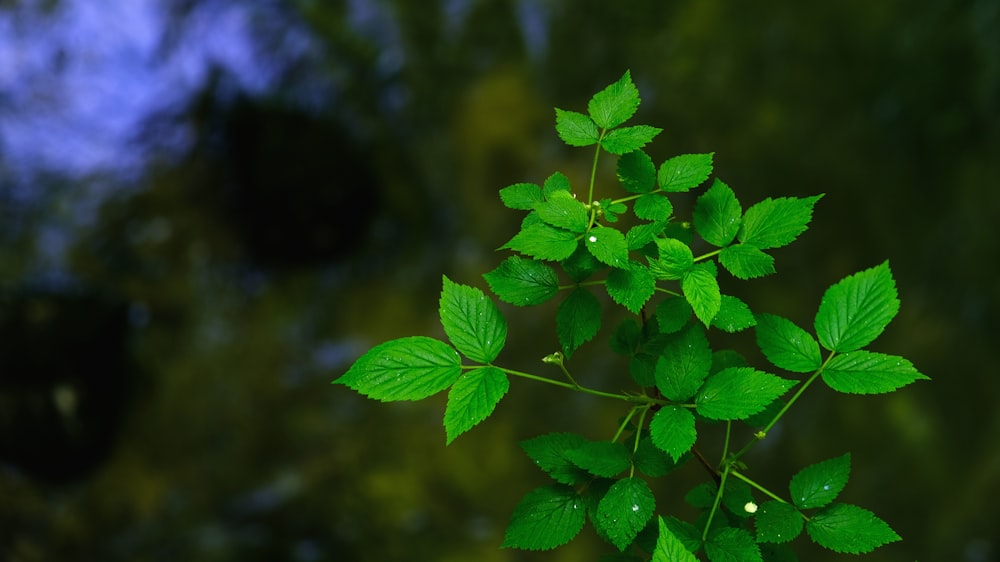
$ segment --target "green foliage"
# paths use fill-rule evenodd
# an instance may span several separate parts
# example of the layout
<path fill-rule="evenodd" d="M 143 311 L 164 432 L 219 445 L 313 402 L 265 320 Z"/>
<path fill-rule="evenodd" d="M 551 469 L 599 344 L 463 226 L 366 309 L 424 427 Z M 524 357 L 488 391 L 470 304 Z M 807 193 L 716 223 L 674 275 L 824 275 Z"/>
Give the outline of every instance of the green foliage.
<path fill-rule="evenodd" d="M 501 249 L 515 252 L 483 277 L 499 300 L 521 307 L 536 306 L 563 294 L 556 310 L 553 345 L 559 348 L 542 361 L 559 372 L 554 378 L 508 369 L 496 363 L 507 340 L 507 323 L 497 307 L 480 289 L 443 278 L 439 314 L 448 343 L 420 336 L 397 339 L 374 347 L 335 381 L 379 401 L 418 400 L 448 389 L 444 423 L 448 443 L 489 417 L 509 388 L 511 376 L 617 401 L 626 408 L 611 439 L 594 441 L 574 433 L 549 433 L 520 443 L 525 453 L 554 483 L 528 492 L 514 510 L 502 546 L 543 551 L 570 542 L 587 523 L 617 551 L 604 560 L 692 561 L 701 553 L 711 562 L 795 559 L 786 545 L 803 534 L 832 552 L 864 553 L 900 538 L 885 522 L 863 508 L 835 501 L 850 479 L 850 454 L 809 465 L 791 478 L 786 499 L 749 477 L 742 459 L 814 384 L 820 380 L 834 391 L 849 394 L 884 394 L 926 377 L 904 358 L 863 349 L 879 336 L 898 311 L 897 290 L 887 262 L 849 276 L 831 286 L 821 297 L 811 333 L 779 315 L 753 312 L 747 301 L 720 292 L 719 267 L 739 282 L 776 273 L 773 250 L 789 244 L 805 232 L 821 196 L 767 198 L 744 209 L 731 187 L 718 179 L 683 208 L 692 208 L 691 221 L 677 220 L 672 199 L 703 186 L 713 172 L 714 153 L 678 155 L 657 166 L 643 149 L 661 130 L 647 125 L 624 125 L 636 114 L 641 98 L 628 73 L 591 98 L 585 114 L 556 108 L 556 133 L 569 146 L 594 147 L 594 163 L 589 185 L 582 189 L 558 171 L 539 184 L 518 182 L 499 191 L 504 206 L 525 213 L 520 229 Z M 609 392 L 578 385 L 568 366 L 574 352 L 595 339 L 603 325 L 605 306 L 595 293 L 603 288 L 613 305 L 629 315 L 610 332 L 610 348 L 628 363 L 627 376 L 609 386 L 634 385 L 628 392 Z M 664 477 L 695 458 L 707 473 L 706 481 L 686 493 L 685 500 L 702 514 L 691 522 L 656 514 L 656 500 L 647 479 Z M 803 379 L 794 380 L 754 367 L 736 351 L 712 348 L 715 331 L 736 333 L 754 327 L 756 345 L 769 364 Z M 615 196 L 595 197 L 597 160 L 607 154 L 617 157 L 616 176 L 623 190 Z M 701 425 L 724 424 L 725 436 L 718 463 L 710 463 L 699 440 Z M 741 425 L 753 428 L 753 437 L 737 450 L 734 429 Z"/>

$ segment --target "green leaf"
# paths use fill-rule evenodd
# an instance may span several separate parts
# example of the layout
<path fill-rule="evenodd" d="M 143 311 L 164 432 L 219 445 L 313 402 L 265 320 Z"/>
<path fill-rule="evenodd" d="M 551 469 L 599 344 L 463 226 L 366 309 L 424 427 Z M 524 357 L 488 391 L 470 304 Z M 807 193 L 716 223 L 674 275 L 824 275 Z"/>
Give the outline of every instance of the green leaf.
<path fill-rule="evenodd" d="M 556 130 L 558 135 L 567 145 L 577 147 L 589 146 L 597 143 L 600 137 L 598 128 L 591 118 L 583 114 L 571 111 L 567 111 L 556 108 Z"/>
<path fill-rule="evenodd" d="M 571 192 L 571 185 L 568 177 L 561 172 L 557 171 L 550 175 L 544 182 L 542 188 L 544 198 L 549 198 L 558 192 Z"/>
<path fill-rule="evenodd" d="M 510 240 L 502 248 L 516 251 L 528 256 L 545 260 L 558 261 L 569 257 L 575 250 L 578 244 L 575 234 L 567 230 L 561 229 L 542 223 L 533 223 L 525 226 Z"/>
<path fill-rule="evenodd" d="M 633 476 L 616 481 L 599 502 L 595 524 L 614 545 L 621 551 L 628 547 L 652 516 L 655 506 L 655 498 L 644 480 Z"/>
<path fill-rule="evenodd" d="M 697 186 L 706 180 L 713 170 L 713 153 L 705 154 L 689 154 L 676 156 L 667 160 L 660 166 L 657 177 L 660 188 L 667 192 L 685 192 Z"/>
<path fill-rule="evenodd" d="M 685 297 L 691 306 L 697 318 L 707 327 L 719 311 L 721 307 L 721 294 L 713 266 L 710 262 L 696 264 L 685 273 L 681 283 L 681 287 Z"/>
<path fill-rule="evenodd" d="M 584 245 L 579 245 L 571 256 L 560 262 L 564 270 L 569 278 L 577 284 L 587 279 L 597 271 L 606 267 L 606 266 L 598 261 Z"/>
<path fill-rule="evenodd" d="M 651 243 L 655 239 L 658 234 L 662 233 L 666 225 L 665 221 L 654 222 L 636 225 L 629 229 L 626 235 L 626 240 L 629 250 L 637 250 Z"/>
<path fill-rule="evenodd" d="M 664 347 L 660 357 L 657 361 L 655 373 L 656 386 L 665 397 L 674 401 L 684 401 L 693 397 L 709 373 L 712 360 L 712 353 L 703 329 L 698 324 L 693 324 L 670 339 Z"/>
<path fill-rule="evenodd" d="M 758 248 L 748 244 L 736 244 L 723 248 L 719 255 L 719 261 L 733 276 L 744 280 L 762 277 L 775 273 L 774 258 Z"/>
<path fill-rule="evenodd" d="M 558 292 L 558 278 L 554 270 L 548 265 L 536 260 L 523 258 L 515 255 L 507 258 L 494 270 L 483 275 L 492 290 L 502 301 L 519 306 L 537 305 L 550 299 Z"/>
<path fill-rule="evenodd" d="M 776 248 L 789 244 L 805 231 L 812 216 L 813 206 L 823 195 L 804 198 L 782 198 L 774 199 L 768 198 L 750 207 L 744 215 L 738 238 L 741 242 L 763 249 Z"/>
<path fill-rule="evenodd" d="M 633 116 L 639 106 L 640 100 L 639 93 L 632 81 L 629 70 L 621 78 L 594 95 L 588 102 L 588 112 L 595 123 L 601 128 L 608 129 L 619 126 Z"/>
<path fill-rule="evenodd" d="M 790 496 L 795 506 L 801 509 L 808 509 L 822 507 L 833 502 L 846 485 L 850 474 L 850 452 L 840 456 L 808 466 L 793 476 L 789 485 Z"/>
<path fill-rule="evenodd" d="M 887 393 L 918 380 L 926 380 L 930 378 L 915 369 L 911 362 L 901 357 L 858 350 L 835 356 L 822 372 L 822 378 L 830 388 L 839 392 L 857 394 L 874 394 Z"/>
<path fill-rule="evenodd" d="M 842 352 L 857 350 L 867 345 L 880 335 L 899 310 L 896 287 L 887 261 L 879 265 L 847 277 L 827 289 L 821 301 L 815 320 L 815 328 L 821 345 L 828 350 Z"/>
<path fill-rule="evenodd" d="M 630 355 L 634 354 L 642 342 L 642 329 L 634 317 L 624 317 L 616 328 L 609 343 L 613 351 L 622 355 Z"/>
<path fill-rule="evenodd" d="M 663 222 L 670 218 L 673 212 L 672 204 L 667 197 L 658 193 L 650 193 L 639 196 L 634 205 L 634 213 L 638 218 L 646 220 Z"/>
<path fill-rule="evenodd" d="M 585 232 L 589 223 L 589 214 L 582 203 L 575 198 L 569 191 L 557 190 L 550 194 L 545 201 L 537 203 L 534 208 L 538 215 L 545 223 L 577 233 Z"/>
<path fill-rule="evenodd" d="M 612 154 L 621 155 L 640 149 L 647 144 L 660 133 L 662 129 L 655 127 L 644 125 L 638 125 L 610 130 L 601 141 L 601 145 L 604 150 Z"/>
<path fill-rule="evenodd" d="M 663 518 L 658 516 L 658 522 L 659 534 L 655 548 L 653 552 L 652 562 L 698 562 L 698 560 L 673 533 L 667 526 Z"/>
<path fill-rule="evenodd" d="M 803 529 L 803 518 L 797 509 L 790 504 L 777 501 L 767 501 L 760 505 L 754 517 L 756 529 L 756 537 L 758 542 L 778 543 L 787 543 L 797 537 Z"/>
<path fill-rule="evenodd" d="M 516 183 L 500 190 L 499 194 L 504 205 L 509 208 L 519 210 L 529 210 L 533 209 L 535 204 L 543 200 L 541 188 L 537 184 L 529 183 Z"/>
<path fill-rule="evenodd" d="M 481 363 L 491 363 L 505 346 L 507 333 L 507 323 L 496 306 L 480 289 L 454 283 L 444 275 L 439 311 L 441 323 L 447 337 L 458 350 L 468 358 Z"/>
<path fill-rule="evenodd" d="M 637 470 L 647 476 L 654 478 L 665 476 L 683 464 L 690 456 L 688 455 L 682 455 L 679 460 L 675 461 L 664 451 L 654 445 L 651 437 L 647 436 L 640 439 L 638 446 L 633 456 L 633 461 Z"/>
<path fill-rule="evenodd" d="M 493 411 L 496 405 L 506 393 L 509 387 L 509 381 L 506 374 L 496 367 L 490 366 L 467 371 L 454 383 L 449 391 L 444 420 L 448 445 L 458 436 L 487 418 Z"/>
<path fill-rule="evenodd" d="M 697 439 L 694 415 L 687 409 L 677 406 L 664 406 L 652 418 L 649 428 L 652 440 L 655 446 L 670 455 L 676 463 L 685 453 L 689 452 Z"/>
<path fill-rule="evenodd" d="M 740 368 L 726 368 L 709 377 L 697 394 L 695 401 L 697 412 L 706 418 L 720 420 L 735 420 L 744 419 L 762 410 L 776 398 L 784 393 L 796 383 L 773 375 L 747 367 Z"/>
<path fill-rule="evenodd" d="M 661 301 L 656 310 L 655 315 L 659 331 L 664 334 L 669 334 L 677 332 L 687 324 L 691 317 L 693 311 L 689 303 L 685 300 L 681 298 L 668 298 Z"/>
<path fill-rule="evenodd" d="M 799 373 L 808 373 L 819 369 L 822 363 L 819 347 L 815 339 L 807 332 L 789 320 L 775 315 L 767 314 L 759 314 L 757 318 L 756 337 L 757 344 L 765 356 L 771 363 L 780 368 Z"/>
<path fill-rule="evenodd" d="M 604 219 L 608 222 L 613 223 L 618 221 L 618 215 L 628 212 L 628 207 L 624 203 L 618 202 L 614 202 L 609 198 L 604 198 L 595 203 L 599 208 Z"/>
<path fill-rule="evenodd" d="M 599 226 L 592 229 L 585 239 L 586 246 L 593 256 L 603 263 L 613 267 L 622 268 L 628 267 L 628 246 L 624 236 L 619 230 L 612 228 Z"/>
<path fill-rule="evenodd" d="M 743 529 L 725 527 L 711 534 L 705 544 L 705 552 L 711 562 L 762 562 L 761 554 L 758 546 L 749 532 Z"/>
<path fill-rule="evenodd" d="M 656 241 L 659 259 L 650 261 L 650 269 L 656 278 L 670 280 L 682 279 L 687 272 L 693 267 L 694 261 L 690 247 L 682 241 L 672 238 L 658 238 Z"/>
<path fill-rule="evenodd" d="M 515 509 L 507 529 L 501 546 L 505 548 L 511 547 L 527 550 L 549 550 L 568 543 L 581 531 L 586 519 L 586 513 L 583 501 L 572 487 L 560 484 L 535 489 L 527 494 Z"/>
<path fill-rule="evenodd" d="M 581 469 L 595 476 L 609 478 L 624 472 L 630 465 L 629 452 L 621 442 L 597 441 L 595 442 L 587 442 L 576 448 L 566 451 L 566 458 Z"/>
<path fill-rule="evenodd" d="M 567 458 L 566 452 L 581 446 L 588 441 L 582 436 L 570 433 L 550 433 L 523 441 L 519 444 L 525 452 L 536 464 L 540 468 L 556 481 L 563 484 L 573 485 L 591 478 L 588 474 L 579 468 Z"/>
<path fill-rule="evenodd" d="M 640 310 L 654 293 L 656 280 L 647 268 L 635 262 L 630 262 L 627 269 L 614 268 L 608 275 L 605 286 L 609 295 L 615 302 L 624 307 L 634 314 L 638 314 Z"/>
<path fill-rule="evenodd" d="M 586 289 L 576 287 L 559 305 L 556 317 L 557 333 L 563 352 L 567 358 L 584 343 L 592 339 L 598 333 L 601 323 L 601 305 L 597 298 Z"/>
<path fill-rule="evenodd" d="M 724 247 L 731 243 L 735 237 L 740 227 L 742 215 L 742 208 L 732 189 L 720 180 L 716 179 L 711 187 L 697 199 L 693 213 L 693 223 L 699 235 L 707 242 L 718 247 Z"/>
<path fill-rule="evenodd" d="M 382 401 L 419 400 L 440 392 L 455 382 L 461 374 L 461 360 L 458 352 L 449 345 L 437 339 L 421 336 L 413 336 L 388 341 L 372 348 L 356 361 L 348 371 L 333 382 L 344 385 L 370 398 Z"/>
<path fill-rule="evenodd" d="M 755 325 L 756 321 L 747 304 L 738 298 L 728 295 L 721 295 L 721 301 L 720 308 L 718 312 L 711 322 L 712 326 L 730 333 L 734 333 Z"/>
<path fill-rule="evenodd" d="M 655 189 L 656 175 L 656 168 L 651 158 L 641 150 L 635 150 L 624 154 L 618 159 L 617 168 L 617 176 L 625 190 L 634 193 L 647 193 Z"/>
<path fill-rule="evenodd" d="M 878 547 L 901 539 L 897 533 L 884 521 L 865 509 L 850 504 L 833 504 L 812 516 L 806 524 L 806 530 L 812 540 L 821 546 L 838 553 L 859 554 L 868 553 Z"/>

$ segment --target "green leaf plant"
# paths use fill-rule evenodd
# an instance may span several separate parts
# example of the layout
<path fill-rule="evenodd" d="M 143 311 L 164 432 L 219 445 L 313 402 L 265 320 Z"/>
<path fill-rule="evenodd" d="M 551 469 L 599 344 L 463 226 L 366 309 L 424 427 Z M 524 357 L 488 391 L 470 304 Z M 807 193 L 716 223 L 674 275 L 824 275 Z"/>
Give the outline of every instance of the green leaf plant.
<path fill-rule="evenodd" d="M 784 494 L 755 480 L 742 458 L 780 421 L 805 392 L 822 383 L 839 393 L 880 395 L 926 377 L 904 358 L 862 349 L 879 336 L 900 308 L 895 283 L 887 261 L 845 278 L 828 288 L 820 300 L 811 332 L 780 316 L 755 312 L 740 298 L 720 292 L 720 270 L 741 281 L 776 273 L 771 251 L 791 243 L 806 230 L 820 196 L 767 198 L 744 209 L 730 186 L 716 178 L 694 199 L 691 221 L 677 220 L 671 198 L 702 187 L 712 174 L 714 153 L 677 155 L 656 166 L 644 149 L 662 130 L 644 125 L 624 126 L 640 105 L 639 93 L 628 74 L 591 97 L 585 114 L 556 108 L 556 134 L 571 147 L 593 147 L 590 184 L 577 191 L 559 171 L 540 184 L 518 183 L 499 190 L 504 206 L 526 212 L 520 230 L 500 249 L 514 252 L 483 278 L 500 301 L 526 308 L 560 298 L 554 320 L 559 349 L 542 360 L 556 377 L 513 370 L 495 363 L 506 342 L 507 322 L 494 302 L 480 289 L 443 278 L 439 316 L 448 342 L 423 336 L 401 338 L 373 347 L 335 382 L 379 401 L 418 400 L 448 389 L 444 425 L 447 444 L 490 416 L 515 377 L 620 402 L 624 412 L 610 439 L 596 442 L 574 433 L 550 433 L 522 442 L 523 451 L 553 482 L 527 493 L 515 508 L 501 546 L 529 550 L 550 550 L 571 541 L 588 522 L 617 551 L 607 560 L 714 561 L 796 560 L 789 543 L 805 532 L 813 542 L 834 552 L 860 554 L 901 539 L 886 522 L 861 507 L 836 501 L 850 476 L 850 454 L 819 461 L 794 474 Z M 573 353 L 596 337 L 605 317 L 598 291 L 629 313 L 610 338 L 612 351 L 622 355 L 630 378 L 612 386 L 633 385 L 630 392 L 609 392 L 579 385 L 569 369 Z M 707 479 L 684 497 L 701 515 L 690 521 L 656 512 L 656 500 L 648 483 L 691 461 L 704 467 Z M 753 328 L 761 355 L 784 376 L 753 367 L 735 351 L 713 349 L 709 341 L 714 332 L 739 332 Z M 617 175 L 622 191 L 618 197 L 598 198 L 594 190 L 598 160 L 604 153 L 617 157 Z M 711 462 L 698 440 L 700 427 L 720 423 L 724 436 L 718 463 Z M 738 424 L 750 428 L 746 444 L 734 444 Z M 627 229 L 620 226 L 630 207 L 635 219 Z"/>

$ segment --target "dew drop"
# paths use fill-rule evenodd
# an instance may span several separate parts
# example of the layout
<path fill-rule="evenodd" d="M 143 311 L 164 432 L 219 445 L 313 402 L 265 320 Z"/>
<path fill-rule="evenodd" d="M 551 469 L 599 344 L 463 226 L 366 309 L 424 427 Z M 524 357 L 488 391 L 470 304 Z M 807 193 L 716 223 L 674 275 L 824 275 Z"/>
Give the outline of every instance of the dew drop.
<path fill-rule="evenodd" d="M 633 504 L 632 509 L 633 512 L 638 512 L 640 508 L 639 507 L 637 504 Z"/>
<path fill-rule="evenodd" d="M 823 486 L 823 489 L 828 491 L 830 488 L 830 486 L 828 484 Z"/>

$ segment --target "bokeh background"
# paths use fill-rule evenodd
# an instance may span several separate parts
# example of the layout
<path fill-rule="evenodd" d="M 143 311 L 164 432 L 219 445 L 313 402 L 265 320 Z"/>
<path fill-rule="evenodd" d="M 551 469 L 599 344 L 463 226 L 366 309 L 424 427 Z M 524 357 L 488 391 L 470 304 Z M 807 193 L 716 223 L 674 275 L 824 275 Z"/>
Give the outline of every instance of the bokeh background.
<path fill-rule="evenodd" d="M 441 336 L 435 313 L 441 276 L 485 288 L 481 276 L 504 257 L 492 251 L 515 233 L 520 216 L 499 206 L 497 189 L 562 171 L 581 186 L 589 170 L 591 151 L 562 147 L 554 133 L 554 106 L 582 111 L 589 96 L 630 69 L 644 99 L 636 121 L 666 129 L 648 150 L 657 162 L 677 153 L 716 151 L 716 175 L 733 187 L 745 206 L 768 196 L 824 194 L 810 229 L 797 243 L 776 252 L 779 275 L 737 285 L 753 310 L 776 312 L 808 327 L 824 288 L 846 275 L 889 259 L 899 287 L 902 311 L 873 349 L 905 356 L 932 379 L 887 396 L 847 397 L 816 387 L 748 458 L 753 476 L 779 492 L 800 467 L 851 451 L 854 471 L 843 498 L 879 513 L 905 538 L 865 558 L 882 561 L 1000 561 L 1000 379 L 996 359 L 1000 306 L 1000 4 L 994 0 L 795 2 L 533 0 L 256 0 L 1 0 L 0 16 L 0 559 L 8 561 L 156 561 L 595 560 L 610 549 L 586 530 L 576 543 L 547 554 L 498 549 L 509 514 L 524 493 L 545 481 L 516 442 L 552 430 L 577 430 L 595 439 L 609 437 L 622 408 L 517 379 L 491 419 L 445 448 L 442 396 L 419 403 L 380 405 L 330 383 L 371 345 L 414 333 Z M 529 311 L 503 307 L 512 327 L 504 365 L 551 375 L 537 359 L 558 347 L 553 327 Z M 577 353 L 570 368 L 590 386 L 616 389 L 623 366 L 596 349 Z M 682 494 L 704 477 L 696 466 L 658 484 L 659 512 L 686 515 Z M 798 539 L 802 560 L 843 560 Z M 600 190 L 614 190 L 612 158 L 599 169 Z M 730 343 L 754 358 L 752 342 L 736 337 Z"/>

